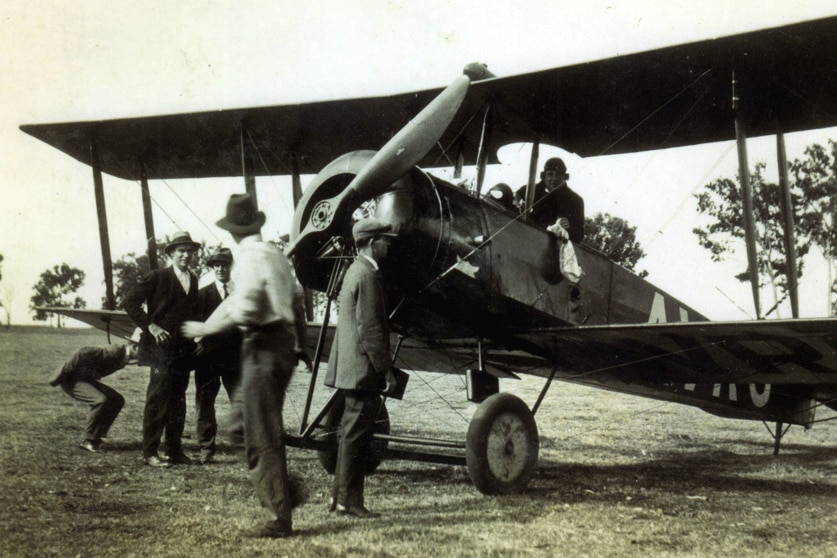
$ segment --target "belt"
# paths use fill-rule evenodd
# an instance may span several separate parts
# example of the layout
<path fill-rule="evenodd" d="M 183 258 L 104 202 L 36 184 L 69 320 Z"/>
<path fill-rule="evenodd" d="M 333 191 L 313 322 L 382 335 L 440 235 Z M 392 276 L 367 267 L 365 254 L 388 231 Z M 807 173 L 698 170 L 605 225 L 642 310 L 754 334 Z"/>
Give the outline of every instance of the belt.
<path fill-rule="evenodd" d="M 292 325 L 290 323 L 284 320 L 277 320 L 264 324 L 249 326 L 247 327 L 247 331 L 251 333 L 266 333 L 278 331 L 284 329 L 288 328 Z"/>

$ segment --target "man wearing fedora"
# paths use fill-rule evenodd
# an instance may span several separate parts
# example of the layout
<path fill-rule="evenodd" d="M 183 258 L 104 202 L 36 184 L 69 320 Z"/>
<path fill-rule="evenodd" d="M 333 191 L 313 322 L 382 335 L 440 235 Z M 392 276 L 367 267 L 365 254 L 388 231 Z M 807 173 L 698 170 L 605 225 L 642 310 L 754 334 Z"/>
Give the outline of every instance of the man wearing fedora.
<path fill-rule="evenodd" d="M 148 466 L 167 467 L 173 464 L 188 464 L 192 462 L 183 452 L 181 442 L 186 413 L 185 395 L 194 361 L 195 343 L 180 334 L 180 325 L 187 320 L 198 318 L 198 280 L 189 268 L 200 244 L 192 240 L 188 232 L 176 232 L 164 250 L 171 261 L 170 267 L 151 271 L 125 296 L 123 307 L 143 333 L 139 348 L 139 365 L 151 366 L 143 417 L 143 459 Z M 164 430 L 166 438 L 167 459 L 162 458 L 158 452 Z"/>
<path fill-rule="evenodd" d="M 199 340 L 197 351 L 198 358 L 195 370 L 195 404 L 197 419 L 196 430 L 200 451 L 200 463 L 211 463 L 216 452 L 217 421 L 215 411 L 215 402 L 222 383 L 231 403 L 240 378 L 240 358 L 241 336 L 239 329 L 234 326 L 226 330 Z M 219 247 L 207 259 L 206 264 L 213 272 L 215 280 L 199 290 L 198 296 L 200 309 L 199 316 L 202 321 L 206 321 L 231 292 L 231 268 L 234 260 L 230 248 Z"/>
<path fill-rule="evenodd" d="M 376 421 L 382 407 L 381 392 L 392 392 L 395 385 L 389 341 L 388 319 L 383 286 L 378 264 L 387 255 L 392 237 L 391 226 L 373 218 L 365 218 L 354 224 L 352 231 L 358 255 L 346 272 L 339 295 L 339 314 L 336 333 L 329 359 L 325 384 L 343 391 L 345 403 L 338 440 L 339 444 L 332 496 L 331 509 L 339 514 L 363 518 L 375 517 L 380 515 L 365 508 L 364 495 L 365 458 L 368 454 Z"/>
<path fill-rule="evenodd" d="M 286 389 L 299 358 L 304 354 L 305 323 L 301 305 L 302 293 L 292 274 L 290 264 L 278 247 L 262 239 L 261 228 L 265 221 L 265 214 L 258 210 L 250 194 L 233 194 L 228 201 L 225 217 L 216 224 L 230 233 L 238 246 L 233 273 L 234 290 L 225 305 L 227 312 L 206 322 L 186 322 L 183 326 L 183 334 L 193 338 L 215 334 L 237 324 L 244 331 L 241 352 L 241 383 L 236 393 L 236 401 L 243 427 L 246 460 L 261 504 L 274 518 L 249 532 L 250 536 L 279 538 L 292 535 L 292 497 L 286 459 L 283 406 Z"/>

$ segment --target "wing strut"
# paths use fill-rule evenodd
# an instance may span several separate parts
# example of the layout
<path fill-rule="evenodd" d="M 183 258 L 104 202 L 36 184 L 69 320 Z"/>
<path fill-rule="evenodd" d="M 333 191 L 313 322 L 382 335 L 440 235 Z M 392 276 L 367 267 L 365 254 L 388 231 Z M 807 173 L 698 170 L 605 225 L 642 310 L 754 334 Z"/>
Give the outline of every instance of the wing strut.
<path fill-rule="evenodd" d="M 781 202 L 783 213 L 784 236 L 786 252 L 786 260 L 788 268 L 788 288 L 793 318 L 799 318 L 799 309 L 797 285 L 798 281 L 794 227 L 794 218 L 793 207 L 788 177 L 788 168 L 784 137 L 784 133 L 780 132 L 777 135 L 777 153 Z"/>
<path fill-rule="evenodd" d="M 490 150 L 494 116 L 494 110 L 493 105 L 490 101 L 486 108 L 481 132 L 479 149 L 477 156 L 477 181 L 472 194 L 478 197 L 482 189 L 485 177 L 487 164 Z"/>
<path fill-rule="evenodd" d="M 100 236 L 100 241 L 103 263 L 103 268 L 105 281 L 107 310 L 115 310 L 112 260 L 109 241 L 109 236 L 105 202 L 104 196 L 102 175 L 98 151 L 98 139 L 91 133 L 90 142 L 91 165 L 93 174 L 95 198 Z"/>
<path fill-rule="evenodd" d="M 147 242 L 147 254 L 150 271 L 158 269 L 157 252 L 157 248 L 153 217 L 150 194 L 147 176 L 147 172 L 144 163 L 140 162 L 141 184 L 141 189 L 142 201 Z"/>
<path fill-rule="evenodd" d="M 526 187 L 524 222 L 529 220 L 531 213 L 531 209 L 534 203 L 534 188 L 536 181 L 537 166 L 539 155 L 539 141 L 537 140 L 532 143 L 532 148 L 530 158 L 528 181 Z"/>
<path fill-rule="evenodd" d="M 258 205 L 256 183 L 254 169 L 254 161 L 253 152 L 254 148 L 248 138 L 246 121 L 240 122 L 240 145 L 242 169 L 242 173 L 245 183 L 245 191 L 250 194 L 257 207 Z"/>
<path fill-rule="evenodd" d="M 732 105 L 735 116 L 734 121 L 737 145 L 738 149 L 739 179 L 741 183 L 743 203 L 743 211 L 745 234 L 745 239 L 748 257 L 748 264 L 753 296 L 756 318 L 761 319 L 759 296 L 759 279 L 755 240 L 755 227 L 753 213 L 753 199 L 749 173 L 746 140 L 746 135 L 743 122 L 738 111 L 739 101 L 737 94 L 737 83 L 734 70 L 733 69 L 732 80 Z"/>

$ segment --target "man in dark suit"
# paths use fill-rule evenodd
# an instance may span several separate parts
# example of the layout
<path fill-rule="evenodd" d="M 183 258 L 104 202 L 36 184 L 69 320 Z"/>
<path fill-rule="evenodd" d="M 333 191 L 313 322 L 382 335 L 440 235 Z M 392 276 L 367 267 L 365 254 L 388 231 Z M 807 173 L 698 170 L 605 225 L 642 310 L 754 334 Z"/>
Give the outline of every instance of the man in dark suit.
<path fill-rule="evenodd" d="M 584 236 L 584 203 L 582 198 L 568 186 L 569 175 L 565 163 L 559 157 L 554 157 L 547 160 L 541 174 L 541 179 L 534 187 L 532 207 L 526 209 L 529 213 L 528 221 L 533 224 L 549 230 L 564 238 L 568 237 L 573 243 L 580 243 Z M 516 193 L 518 204 L 525 207 L 526 203 L 526 186 L 522 186 Z"/>
<path fill-rule="evenodd" d="M 183 452 L 181 442 L 186 412 L 185 394 L 194 360 L 195 342 L 180 335 L 180 324 L 198 317 L 198 282 L 189 267 L 200 244 L 192 240 L 188 232 L 176 232 L 164 250 L 171 261 L 171 267 L 150 271 L 125 297 L 124 308 L 143 333 L 139 349 L 139 365 L 150 366 L 150 378 L 147 390 L 143 419 L 143 456 L 146 464 L 157 467 L 167 467 L 173 464 L 188 464 L 192 462 Z M 162 435 L 165 429 L 168 461 L 158 455 Z"/>
<path fill-rule="evenodd" d="M 197 417 L 196 431 L 200 450 L 200 463 L 211 463 L 216 452 L 217 421 L 215 411 L 215 402 L 222 383 L 231 403 L 240 377 L 240 357 L 241 337 L 240 330 L 234 326 L 224 331 L 199 339 L 197 352 L 198 358 L 195 370 L 195 405 Z M 200 311 L 199 320 L 206 321 L 230 293 L 230 277 L 233 260 L 232 251 L 228 248 L 220 248 L 211 254 L 205 264 L 213 270 L 215 280 L 201 289 L 198 294 Z"/>
<path fill-rule="evenodd" d="M 380 393 L 392 391 L 395 387 L 384 293 L 378 262 L 386 257 L 392 236 L 391 226 L 375 219 L 368 218 L 358 221 L 353 227 L 353 237 L 359 254 L 346 273 L 339 296 L 339 314 L 336 335 L 332 348 L 325 384 L 340 389 L 345 397 L 345 405 L 340 427 L 338 455 L 333 488 L 332 511 L 361 518 L 375 517 L 379 515 L 366 509 L 364 499 L 364 460 L 369 451 L 375 424 L 382 405 Z"/>

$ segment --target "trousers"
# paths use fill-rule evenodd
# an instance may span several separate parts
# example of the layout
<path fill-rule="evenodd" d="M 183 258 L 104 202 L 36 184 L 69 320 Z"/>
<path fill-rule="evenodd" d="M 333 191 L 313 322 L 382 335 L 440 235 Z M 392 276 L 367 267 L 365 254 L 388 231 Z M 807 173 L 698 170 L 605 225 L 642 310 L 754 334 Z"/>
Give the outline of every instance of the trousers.
<path fill-rule="evenodd" d="M 234 414 L 230 427 L 233 432 L 239 431 L 239 420 L 243 431 L 246 462 L 260 503 L 278 519 L 290 523 L 292 507 L 290 496 L 283 418 L 283 406 L 286 391 L 297 361 L 295 350 L 296 336 L 294 329 L 290 324 L 279 323 L 244 333 L 241 355 L 241 384 L 235 395 Z"/>
<path fill-rule="evenodd" d="M 85 439 L 92 442 L 98 442 L 107 435 L 111 426 L 123 408 L 125 401 L 124 397 L 112 388 L 98 381 L 79 381 L 61 385 L 62 390 L 74 399 L 90 406 L 85 425 Z"/>
<path fill-rule="evenodd" d="M 159 368 L 151 367 L 143 416 L 143 456 L 147 458 L 157 454 L 164 431 L 165 433 L 166 452 L 171 456 L 183 452 L 181 443 L 186 417 L 186 391 L 188 386 L 190 370 L 181 359 L 172 359 L 164 362 Z"/>
<path fill-rule="evenodd" d="M 239 363 L 209 363 L 195 368 L 195 408 L 197 417 L 196 422 L 196 432 L 200 449 L 204 451 L 214 452 L 216 448 L 216 439 L 218 427 L 215 409 L 215 402 L 222 383 L 231 403 L 234 399 L 234 395 L 239 383 Z"/>
<path fill-rule="evenodd" d="M 334 502 L 344 506 L 364 506 L 365 461 L 374 435 L 376 420 L 381 409 L 382 399 L 377 393 L 352 390 L 343 390 L 345 395 L 345 404 L 338 441 L 339 443 L 333 488 Z"/>

